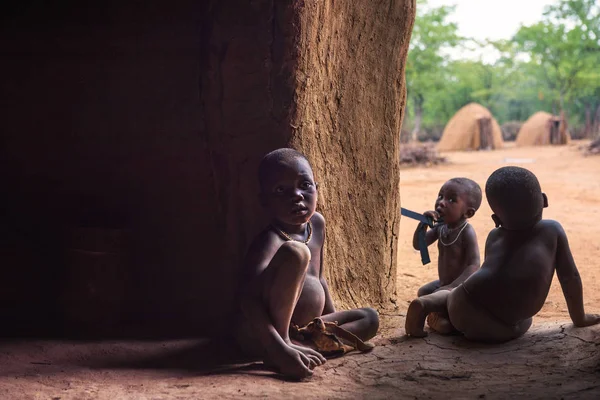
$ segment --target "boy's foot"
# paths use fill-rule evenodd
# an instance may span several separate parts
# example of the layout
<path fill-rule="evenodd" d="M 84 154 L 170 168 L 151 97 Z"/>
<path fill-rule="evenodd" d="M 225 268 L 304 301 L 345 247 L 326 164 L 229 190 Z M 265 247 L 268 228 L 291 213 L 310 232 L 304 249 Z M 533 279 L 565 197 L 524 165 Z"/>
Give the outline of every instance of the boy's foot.
<path fill-rule="evenodd" d="M 426 314 L 423 303 L 420 299 L 414 299 L 411 303 L 408 309 L 405 324 L 405 328 L 406 334 L 410 336 L 419 338 L 427 336 L 427 332 L 424 331 L 424 325 L 427 314 Z"/>
<path fill-rule="evenodd" d="M 456 329 L 451 323 L 449 319 L 436 312 L 431 312 L 433 313 L 429 313 L 426 319 L 428 324 L 430 328 L 443 335 L 450 335 L 454 334 L 459 333 Z"/>
<path fill-rule="evenodd" d="M 265 361 L 265 364 L 275 369 L 280 373 L 285 376 L 296 379 L 305 379 L 313 374 L 312 369 L 315 365 L 308 357 L 301 352 L 289 346 L 286 345 L 278 349 L 269 355 L 269 359 Z"/>
<path fill-rule="evenodd" d="M 289 346 L 298 351 L 299 351 L 309 358 L 310 361 L 316 366 L 320 366 L 326 362 L 326 358 L 322 354 L 317 351 L 310 348 L 299 345 L 290 342 Z"/>

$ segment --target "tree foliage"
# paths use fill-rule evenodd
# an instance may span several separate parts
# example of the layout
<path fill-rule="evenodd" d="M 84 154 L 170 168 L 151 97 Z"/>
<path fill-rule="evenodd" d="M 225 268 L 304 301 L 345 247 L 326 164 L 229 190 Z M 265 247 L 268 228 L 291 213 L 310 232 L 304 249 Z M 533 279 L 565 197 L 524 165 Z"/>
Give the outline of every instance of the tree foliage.
<path fill-rule="evenodd" d="M 600 3 L 596 0 L 559 0 L 547 7 L 539 22 L 519 29 L 511 40 L 479 42 L 478 45 L 494 48 L 499 57 L 493 64 L 478 60 L 449 57 L 448 49 L 467 46 L 475 41 L 459 37 L 457 24 L 449 22 L 454 8 L 447 6 L 430 8 L 425 1 L 417 1 L 418 11 L 408 56 L 406 76 L 407 80 L 409 113 L 405 121 L 405 129 L 410 129 L 424 137 L 436 138 L 447 121 L 461 107 L 471 102 L 477 102 L 487 107 L 501 124 L 508 121 L 523 121 L 536 111 L 544 110 L 556 114 L 564 110 L 569 118 L 570 126 L 575 133 L 581 131 L 587 135 L 600 134 Z"/>

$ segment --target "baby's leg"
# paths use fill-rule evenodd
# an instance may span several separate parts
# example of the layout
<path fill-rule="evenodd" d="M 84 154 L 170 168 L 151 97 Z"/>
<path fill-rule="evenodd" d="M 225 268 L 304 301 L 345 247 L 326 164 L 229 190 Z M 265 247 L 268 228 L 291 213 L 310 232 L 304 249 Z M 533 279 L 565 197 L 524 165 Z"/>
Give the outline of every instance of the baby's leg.
<path fill-rule="evenodd" d="M 375 336 L 378 330 L 379 324 L 379 317 L 377 311 L 372 308 L 362 308 L 356 309 L 335 312 L 321 317 L 325 322 L 337 322 L 339 326 L 352 333 L 364 341 L 367 341 Z"/>
<path fill-rule="evenodd" d="M 289 337 L 289 327 L 292 314 L 302 289 L 306 273 L 310 260 L 310 252 L 305 244 L 290 241 L 283 244 L 270 262 L 268 267 L 250 284 L 242 300 L 242 311 L 257 341 L 239 340 L 240 344 L 247 353 L 259 355 L 266 358 L 267 362 L 274 364 L 283 374 L 298 377 L 302 377 L 310 374 L 308 369 L 325 362 L 325 358 L 314 350 L 292 344 Z"/>
<path fill-rule="evenodd" d="M 463 286 L 461 285 L 452 291 L 448 299 L 448 314 L 453 325 L 469 340 L 485 342 L 503 342 L 514 339 L 524 334 L 530 328 L 532 321 L 531 317 L 515 325 L 509 325 L 498 319 L 473 300 Z"/>
<path fill-rule="evenodd" d="M 424 285 L 418 290 L 417 297 L 425 296 L 434 292 L 441 287 L 441 283 L 439 280 L 435 280 Z"/>
<path fill-rule="evenodd" d="M 428 334 L 423 330 L 426 318 L 429 313 L 436 312 L 442 312 L 446 311 L 446 307 L 448 296 L 451 292 L 447 290 L 442 290 L 431 294 L 420 297 L 412 301 L 408 309 L 405 324 L 405 330 L 407 335 L 415 337 L 423 337 Z"/>

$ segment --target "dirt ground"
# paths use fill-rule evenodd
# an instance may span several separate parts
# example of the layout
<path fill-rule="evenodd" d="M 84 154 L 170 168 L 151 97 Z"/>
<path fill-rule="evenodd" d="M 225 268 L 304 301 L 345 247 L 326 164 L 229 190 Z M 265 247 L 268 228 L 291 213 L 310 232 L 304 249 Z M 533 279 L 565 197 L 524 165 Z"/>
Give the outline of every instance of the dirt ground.
<path fill-rule="evenodd" d="M 264 398 L 374 399 L 393 398 L 600 398 L 600 326 L 578 329 L 572 328 L 558 282 L 554 282 L 548 298 L 531 329 L 524 337 L 503 345 L 484 345 L 469 343 L 459 336 L 447 337 L 431 334 L 427 338 L 406 340 L 403 329 L 405 309 L 420 285 L 435 278 L 437 250 L 434 245 L 429 249 L 433 263 L 422 267 L 419 254 L 409 246 L 416 222 L 404 218 L 401 224 L 399 249 L 397 310 L 382 312 L 381 333 L 374 341 L 378 346 L 369 354 L 352 354 L 331 361 L 316 370 L 312 378 L 304 382 L 288 382 L 261 368 L 260 363 L 217 367 L 207 360 L 226 359 L 228 353 L 221 344 L 198 340 L 147 342 L 118 341 L 114 342 L 0 341 L 0 399 L 97 399 Z M 536 148 L 508 148 L 500 151 L 447 153 L 450 164 L 428 168 L 421 167 L 403 170 L 401 176 L 402 206 L 413 210 L 424 211 L 432 208 L 437 192 L 445 180 L 458 176 L 468 176 L 484 187 L 486 178 L 494 170 L 504 165 L 520 165 L 534 171 L 551 203 L 544 216 L 560 221 L 568 234 L 572 250 L 584 284 L 585 305 L 588 312 L 600 313 L 600 241 L 598 201 L 600 197 L 600 156 L 584 157 L 578 149 L 579 142 L 568 146 Z M 487 233 L 494 227 L 486 200 L 471 222 L 477 232 L 482 251 Z"/>

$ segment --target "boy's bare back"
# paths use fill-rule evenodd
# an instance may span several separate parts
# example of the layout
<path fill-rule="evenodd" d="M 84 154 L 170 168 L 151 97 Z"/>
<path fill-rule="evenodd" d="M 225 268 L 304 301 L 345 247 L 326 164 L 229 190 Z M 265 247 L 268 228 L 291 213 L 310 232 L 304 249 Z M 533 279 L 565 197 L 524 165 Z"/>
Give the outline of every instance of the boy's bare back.
<path fill-rule="evenodd" d="M 535 315 L 542 307 L 549 291 L 554 273 L 555 262 L 559 276 L 565 280 L 578 275 L 570 253 L 565 233 L 558 222 L 549 220 L 541 220 L 530 230 L 521 232 L 517 231 L 508 231 L 501 228 L 494 229 L 488 236 L 485 252 L 485 260 L 480 270 L 474 274 L 463 284 L 474 300 L 505 323 L 512 325 Z M 570 260 L 564 260 L 567 255 Z"/>

